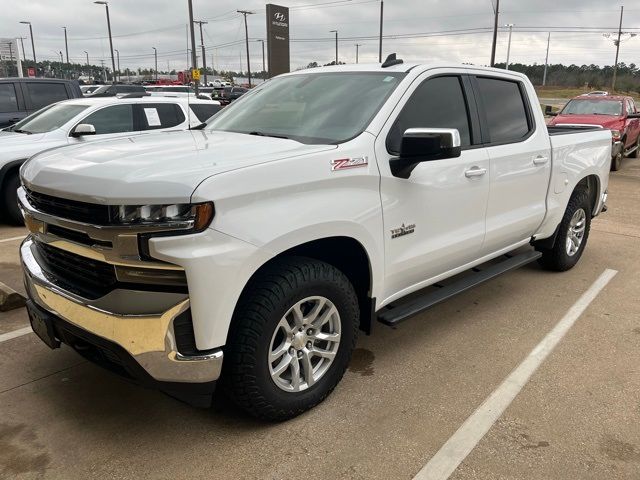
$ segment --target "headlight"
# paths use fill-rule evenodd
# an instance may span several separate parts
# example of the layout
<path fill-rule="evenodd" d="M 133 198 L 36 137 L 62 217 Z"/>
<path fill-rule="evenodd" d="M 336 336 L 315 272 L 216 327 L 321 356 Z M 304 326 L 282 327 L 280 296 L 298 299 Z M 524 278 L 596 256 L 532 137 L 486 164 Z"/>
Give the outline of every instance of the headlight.
<path fill-rule="evenodd" d="M 617 140 L 618 139 L 620 138 L 620 131 L 618 130 L 611 130 L 612 138 Z"/>
<path fill-rule="evenodd" d="M 128 205 L 112 206 L 110 216 L 114 224 L 125 225 L 151 225 L 183 228 L 193 231 L 198 232 L 207 228 L 213 219 L 214 213 L 214 207 L 212 202 L 196 204 L 143 205 Z"/>

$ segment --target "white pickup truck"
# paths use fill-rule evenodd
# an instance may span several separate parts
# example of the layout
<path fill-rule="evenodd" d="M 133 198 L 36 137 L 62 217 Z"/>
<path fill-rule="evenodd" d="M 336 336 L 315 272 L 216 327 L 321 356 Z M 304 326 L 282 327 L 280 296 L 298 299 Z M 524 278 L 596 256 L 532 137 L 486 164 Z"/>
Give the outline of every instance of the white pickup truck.
<path fill-rule="evenodd" d="M 64 342 L 84 356 L 124 376 L 195 404 L 209 405 L 217 381 L 234 401 L 256 417 L 279 420 L 293 417 L 321 402 L 337 385 L 349 363 L 359 329 L 370 333 L 375 320 L 392 326 L 430 306 L 505 271 L 535 260 L 548 270 L 563 271 L 574 266 L 584 251 L 592 218 L 605 209 L 611 153 L 611 132 L 601 129 L 547 128 L 534 89 L 526 77 L 514 72 L 470 66 L 406 64 L 391 57 L 383 64 L 320 68 L 281 75 L 256 88 L 196 130 L 113 140 L 36 154 L 22 166 L 19 200 L 30 234 L 20 247 L 33 329 L 52 349 Z"/>

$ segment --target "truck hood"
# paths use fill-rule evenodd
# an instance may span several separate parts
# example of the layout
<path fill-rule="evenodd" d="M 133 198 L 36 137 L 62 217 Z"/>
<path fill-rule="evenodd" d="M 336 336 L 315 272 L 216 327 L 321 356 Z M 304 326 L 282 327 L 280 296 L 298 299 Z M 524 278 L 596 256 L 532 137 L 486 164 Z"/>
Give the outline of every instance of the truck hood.
<path fill-rule="evenodd" d="M 612 129 L 619 129 L 624 124 L 624 120 L 620 117 L 616 116 L 602 115 L 558 115 L 551 120 L 550 125 L 573 124 L 585 124 L 602 126 L 603 128 Z"/>
<path fill-rule="evenodd" d="M 28 188 L 42 193 L 85 202 L 109 204 L 182 203 L 189 202 L 194 189 L 206 178 L 233 170 L 298 156 L 335 149 L 335 145 L 305 145 L 292 140 L 255 136 L 236 133 L 199 130 L 168 132 L 95 142 L 85 145 L 71 146 L 36 155 L 23 165 L 21 172 L 23 182 Z"/>

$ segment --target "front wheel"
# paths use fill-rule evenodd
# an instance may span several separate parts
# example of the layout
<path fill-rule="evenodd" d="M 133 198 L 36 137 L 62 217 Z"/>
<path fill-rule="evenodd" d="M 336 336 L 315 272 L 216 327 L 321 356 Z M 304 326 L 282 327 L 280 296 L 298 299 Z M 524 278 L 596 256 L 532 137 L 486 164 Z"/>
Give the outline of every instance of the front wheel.
<path fill-rule="evenodd" d="M 584 250 L 589 236 L 591 220 L 591 210 L 589 194 L 586 189 L 579 189 L 573 192 L 560 225 L 554 246 L 549 249 L 539 249 L 542 253 L 539 263 L 546 269 L 556 271 L 565 271 L 571 269 L 579 260 Z"/>
<path fill-rule="evenodd" d="M 256 277 L 245 290 L 234 315 L 225 354 L 224 368 L 222 382 L 228 395 L 240 406 L 254 416 L 269 420 L 285 420 L 300 414 L 324 400 L 341 379 L 348 365 L 356 341 L 359 318 L 358 299 L 353 287 L 345 275 L 333 266 L 320 261 L 302 257 L 293 257 L 275 262 Z"/>
<path fill-rule="evenodd" d="M 5 218 L 8 223 L 12 225 L 21 225 L 24 223 L 23 218 L 18 205 L 17 191 L 20 186 L 20 180 L 17 172 L 13 173 L 9 173 L 2 186 L 1 199 Z"/>
<path fill-rule="evenodd" d="M 622 151 L 612 156 L 610 171 L 617 171 L 620 169 L 622 161 L 623 155 Z"/>

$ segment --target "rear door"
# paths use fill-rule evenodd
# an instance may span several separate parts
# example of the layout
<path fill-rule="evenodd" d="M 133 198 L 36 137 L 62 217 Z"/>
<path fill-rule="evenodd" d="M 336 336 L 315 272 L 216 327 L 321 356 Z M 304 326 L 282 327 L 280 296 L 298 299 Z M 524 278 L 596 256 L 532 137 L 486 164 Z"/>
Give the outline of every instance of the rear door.
<path fill-rule="evenodd" d="M 102 108 L 91 113 L 77 123 L 74 127 L 78 124 L 89 124 L 93 125 L 96 131 L 96 135 L 88 135 L 75 138 L 70 136 L 68 140 L 72 143 L 77 142 L 85 142 L 140 134 L 139 128 L 134 119 L 134 105 L 123 103 Z"/>
<path fill-rule="evenodd" d="M 486 150 L 481 146 L 475 104 L 469 96 L 469 87 L 465 76 L 432 70 L 423 74 L 415 80 L 376 140 L 376 155 L 381 175 L 381 197 L 383 210 L 385 253 L 385 298 L 389 301 L 428 284 L 428 280 L 473 261 L 479 257 L 485 233 L 485 218 L 489 189 L 490 165 Z M 463 149 L 460 157 L 422 162 L 416 166 L 408 179 L 398 178 L 391 173 L 389 161 L 398 155 L 402 135 L 408 128 L 455 128 L 459 131 Z"/>
<path fill-rule="evenodd" d="M 488 255 L 530 238 L 543 221 L 546 211 L 546 199 L 551 171 L 551 151 L 547 132 L 540 111 L 537 120 L 529 98 L 535 98 L 533 92 L 528 92 L 525 83 L 516 78 L 495 77 L 478 75 L 472 78 L 480 115 L 483 140 L 491 162 L 490 175 L 491 189 L 487 206 L 486 233 L 483 254 Z"/>
<path fill-rule="evenodd" d="M 26 116 L 25 110 L 20 93 L 19 85 L 13 82 L 2 82 L 0 85 L 0 128 L 3 128 L 13 124 L 20 120 Z"/>

